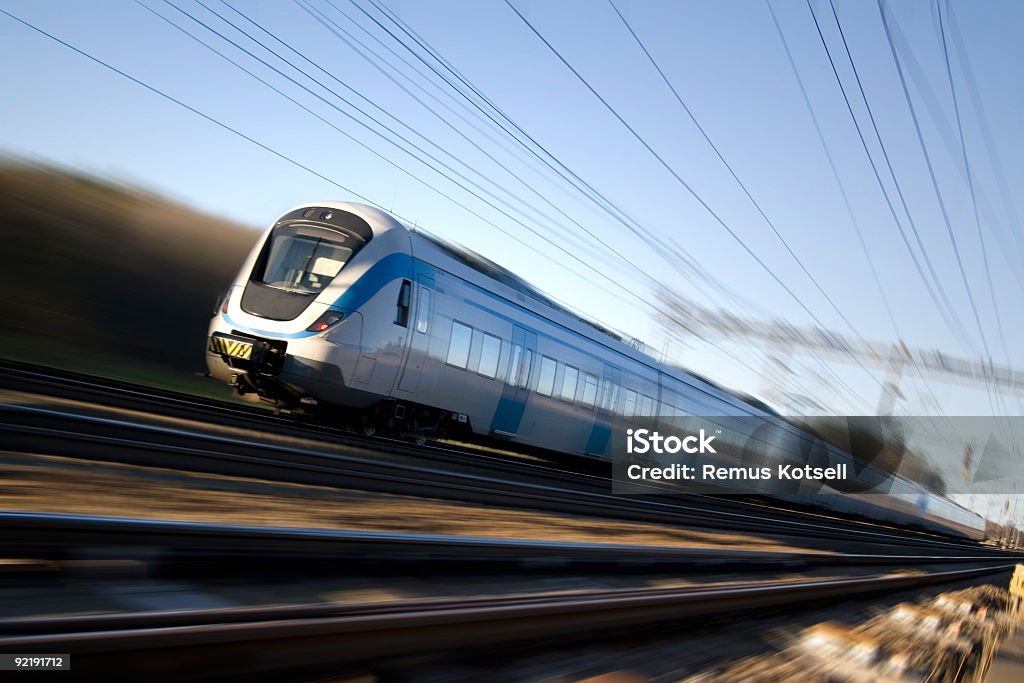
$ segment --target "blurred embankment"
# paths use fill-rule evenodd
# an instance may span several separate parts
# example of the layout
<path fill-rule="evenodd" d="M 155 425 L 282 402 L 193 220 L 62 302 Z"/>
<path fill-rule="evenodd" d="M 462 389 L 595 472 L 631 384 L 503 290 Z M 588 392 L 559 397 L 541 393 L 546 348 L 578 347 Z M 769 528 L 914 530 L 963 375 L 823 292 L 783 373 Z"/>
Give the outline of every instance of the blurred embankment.
<path fill-rule="evenodd" d="M 4 236 L 0 256 L 0 357 L 57 365 L 89 372 L 101 367 L 145 368 L 158 374 L 189 376 L 202 369 L 205 332 L 214 307 L 258 236 L 257 232 L 136 189 L 63 171 L 0 160 L 0 232 Z"/>

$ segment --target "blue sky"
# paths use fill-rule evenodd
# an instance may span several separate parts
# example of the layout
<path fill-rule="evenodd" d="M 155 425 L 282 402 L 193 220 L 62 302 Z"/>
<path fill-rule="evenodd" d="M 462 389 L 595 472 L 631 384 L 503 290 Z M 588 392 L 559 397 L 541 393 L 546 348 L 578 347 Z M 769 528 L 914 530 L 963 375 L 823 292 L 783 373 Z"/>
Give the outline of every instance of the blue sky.
<path fill-rule="evenodd" d="M 810 325 L 813 315 L 838 332 L 852 332 L 787 251 L 691 122 L 607 2 L 515 0 L 516 7 L 772 271 L 768 274 L 531 32 L 503 0 L 392 2 L 386 5 L 533 138 L 657 237 L 660 246 L 642 242 L 467 108 L 436 78 L 415 73 L 386 49 L 427 70 L 363 15 L 381 16 L 368 0 L 309 3 L 400 67 L 405 88 L 436 108 L 435 97 L 471 123 L 441 108 L 442 119 L 425 109 L 366 60 L 318 23 L 297 2 L 229 2 L 352 89 L 348 89 L 260 33 L 219 0 L 203 0 L 329 87 L 511 206 L 508 211 L 576 256 L 578 262 L 415 159 L 336 110 L 332 103 L 378 131 L 377 125 L 240 34 L 194 0 L 172 2 L 320 94 L 321 100 L 203 28 L 162 0 L 142 2 L 202 38 L 369 148 L 371 152 L 200 45 L 135 2 L 0 2 L 0 7 L 442 236 L 461 243 L 501 263 L 572 306 L 727 384 L 758 394 L 765 388 L 764 359 L 757 347 L 728 341 L 724 348 L 745 360 L 754 372 L 704 342 L 667 344 L 648 302 L 654 299 L 643 272 L 702 304 Z M 779 232 L 854 328 L 868 340 L 893 340 L 896 335 L 765 2 L 615 2 L 617 6 Z M 252 226 L 262 228 L 288 207 L 315 199 L 356 197 L 0 14 L 0 152 L 84 170 L 129 182 Z M 910 344 L 968 357 L 982 354 L 981 340 L 875 3 L 837 0 L 836 10 L 908 207 L 935 271 L 970 339 L 961 339 L 947 328 L 918 276 L 872 173 L 805 2 L 773 0 L 774 8 L 903 337 Z M 1005 187 L 1021 187 L 1024 144 L 1020 132 L 1023 4 L 956 0 L 942 10 L 948 39 L 962 35 L 963 52 L 950 42 L 952 66 L 996 298 L 1011 363 L 1024 366 L 1024 321 L 1016 314 L 1022 286 L 1020 208 L 1004 201 L 984 133 L 994 142 Z M 934 3 L 888 2 L 887 16 L 989 348 L 996 361 L 1005 362 L 960 149 Z M 800 356 L 793 384 L 837 413 L 871 412 L 878 400 L 878 380 L 854 366 L 829 367 Z M 990 411 L 986 392 L 931 380 L 931 393 L 911 377 L 901 412 L 963 414 Z M 812 2 L 872 152 L 883 163 L 828 3 Z M 743 308 L 717 294 L 704 275 L 672 266 L 664 245 L 673 241 L 744 301 Z M 521 183 L 457 133 L 454 126 L 522 179 Z M 970 90 L 974 87 L 986 122 L 981 124 Z M 439 189 L 480 216 L 440 196 Z M 572 219 L 541 202 L 538 192 Z M 853 390 L 841 391 L 832 371 Z M 965 54 L 974 78 L 965 77 Z"/>

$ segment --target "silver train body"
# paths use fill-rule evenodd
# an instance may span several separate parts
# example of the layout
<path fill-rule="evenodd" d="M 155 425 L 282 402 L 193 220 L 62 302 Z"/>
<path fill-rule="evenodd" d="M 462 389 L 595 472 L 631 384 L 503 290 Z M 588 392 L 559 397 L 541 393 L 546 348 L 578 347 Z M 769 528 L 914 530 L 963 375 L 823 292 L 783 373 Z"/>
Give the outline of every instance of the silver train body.
<path fill-rule="evenodd" d="M 210 375 L 233 386 L 242 397 L 289 407 L 328 407 L 413 435 L 460 427 L 478 436 L 597 459 L 611 458 L 613 425 L 629 424 L 635 415 L 678 420 L 681 416 L 772 417 L 770 412 L 692 374 L 664 366 L 608 332 L 558 306 L 517 277 L 485 259 L 410 229 L 385 213 L 363 205 L 326 201 L 294 208 L 273 224 L 258 242 L 221 303 L 210 327 L 206 358 Z M 984 535 L 983 519 L 905 479 L 895 479 L 888 494 L 786 495 L 789 499 L 847 514 L 978 539 Z"/>

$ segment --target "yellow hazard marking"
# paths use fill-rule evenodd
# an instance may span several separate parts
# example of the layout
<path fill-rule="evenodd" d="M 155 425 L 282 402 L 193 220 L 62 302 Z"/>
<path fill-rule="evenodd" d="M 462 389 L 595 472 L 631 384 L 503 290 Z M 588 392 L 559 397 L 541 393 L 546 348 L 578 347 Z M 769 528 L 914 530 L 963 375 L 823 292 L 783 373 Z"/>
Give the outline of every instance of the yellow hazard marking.
<path fill-rule="evenodd" d="M 220 337 L 212 336 L 209 341 L 209 348 L 212 352 L 240 359 L 250 359 L 252 351 L 253 345 L 247 341 L 232 340 Z"/>
<path fill-rule="evenodd" d="M 1009 591 L 1013 596 L 1024 597 L 1024 565 L 1017 564 L 1010 583 Z"/>

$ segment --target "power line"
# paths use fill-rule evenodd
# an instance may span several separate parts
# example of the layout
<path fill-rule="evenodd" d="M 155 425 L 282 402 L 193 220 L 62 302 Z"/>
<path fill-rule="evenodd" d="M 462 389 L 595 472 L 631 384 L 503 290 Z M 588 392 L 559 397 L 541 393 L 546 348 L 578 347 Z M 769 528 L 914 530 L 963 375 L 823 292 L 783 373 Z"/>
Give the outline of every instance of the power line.
<path fill-rule="evenodd" d="M 126 79 L 152 93 L 170 102 L 252 144 L 282 160 L 336 187 L 360 200 L 396 217 L 409 224 L 413 221 L 390 210 L 378 202 L 350 188 L 283 153 L 171 95 L 166 92 L 135 77 L 130 74 L 13 14 L 1 8 L 0 13 L 102 67 Z M 550 258 L 542 252 L 524 243 L 526 247 L 545 257 Z M 568 310 L 574 309 L 552 297 L 557 302 Z"/>
<path fill-rule="evenodd" d="M 409 41 L 403 40 L 355 1 L 351 3 L 382 31 L 422 63 L 452 90 L 462 97 L 468 104 L 533 155 L 562 179 L 640 239 L 650 245 L 656 254 L 678 270 L 678 261 L 694 262 L 693 258 L 677 244 L 672 245 L 666 244 L 627 212 L 577 174 L 541 143 L 533 137 L 462 74 L 411 27 L 394 13 L 376 0 L 369 0 L 370 4 L 407 36 Z M 470 97 L 458 86 L 410 46 L 409 42 L 417 46 L 433 59 L 457 81 L 465 86 L 480 102 Z M 721 291 L 728 291 L 726 287 L 716 282 L 714 286 Z M 331 0 L 325 0 L 329 4 L 345 16 Z M 479 103 L 484 102 L 494 113 L 494 115 Z M 497 119 L 495 115 L 507 122 L 507 126 Z M 662 250 L 654 249 L 655 245 L 662 245 Z M 689 275 L 683 271 L 679 272 L 689 279 Z M 699 281 L 690 280 L 696 287 Z M 734 293 L 733 299 L 739 300 Z"/>
<path fill-rule="evenodd" d="M 689 118 L 760 215 L 797 264 L 843 321 L 857 336 L 863 338 L 858 330 L 840 309 L 792 248 L 760 205 L 712 140 L 639 36 L 612 0 L 608 0 L 612 8 L 625 27 Z"/>
<path fill-rule="evenodd" d="M 966 176 L 972 204 L 974 218 L 982 254 L 985 275 L 996 321 L 998 334 L 1008 366 L 1010 357 L 1002 325 L 1001 317 L 993 283 L 989 261 L 988 254 L 980 219 L 973 175 L 968 154 L 963 130 L 957 93 L 952 73 L 944 25 L 942 19 L 941 4 L 936 0 L 936 7 L 940 34 L 947 77 L 950 85 L 950 90 Z M 1007 413 L 1001 394 L 997 394 L 996 399 L 1002 413 Z"/>
<path fill-rule="evenodd" d="M 247 141 L 291 164 L 382 210 L 388 211 L 384 206 L 299 162 L 292 158 L 264 144 L 234 128 L 195 108 L 159 89 L 140 80 L 104 61 L 84 51 L 48 32 L 0 8 L 1 13 L 32 30 L 52 40 L 97 64 L 127 79 L 153 93 L 173 103 Z"/>
<path fill-rule="evenodd" d="M 819 141 L 824 152 L 834 179 L 840 192 L 846 210 L 870 269 L 890 321 L 898 338 L 901 337 L 899 326 L 893 313 L 891 305 L 883 287 L 874 260 L 871 256 L 860 225 L 851 206 L 848 194 L 839 174 L 836 164 L 825 138 L 821 125 L 812 105 L 803 80 L 800 74 L 779 22 L 770 1 L 766 0 L 766 5 L 777 32 L 780 37 L 784 51 L 801 93 L 804 104 L 811 118 Z"/>
<path fill-rule="evenodd" d="M 196 2 L 243 35 L 353 109 L 422 155 L 446 170 L 442 171 L 357 118 L 332 103 L 230 39 L 168 0 L 163 1 L 197 23 L 258 61 L 364 128 L 418 161 L 454 184 L 469 192 L 492 208 L 529 230 L 529 227 L 468 188 L 460 182 L 451 177 L 448 173 L 455 175 L 462 181 L 471 185 L 477 190 L 503 205 L 507 210 L 515 212 L 528 219 L 517 206 L 508 203 L 410 140 L 337 93 L 271 49 L 207 6 L 200 0 Z M 346 83 L 332 76 L 331 77 L 351 92 L 365 100 L 370 101 Z M 378 152 L 370 150 L 376 155 L 390 163 L 388 159 Z"/>
<path fill-rule="evenodd" d="M 718 223 L 784 290 L 811 318 L 821 328 L 827 327 L 816 315 L 746 243 L 665 160 L 610 104 L 561 54 L 509 0 L 505 0 L 507 4 L 520 19 L 556 57 L 634 137 Z M 823 367 L 836 378 L 839 383 L 845 384 L 826 364 L 822 363 Z M 874 376 L 869 374 L 873 381 L 880 383 Z"/>
<path fill-rule="evenodd" d="M 372 5 L 408 36 L 412 42 L 430 55 L 481 101 L 485 103 L 523 137 L 517 135 L 478 102 L 469 96 L 421 55 L 357 2 L 352 0 L 352 4 L 381 30 L 405 49 L 482 115 L 580 192 L 606 211 L 616 214 L 617 208 L 606 198 L 574 173 L 545 147 L 535 140 L 434 51 L 410 28 L 373 0 L 369 0 Z M 626 227 L 640 236 L 638 229 L 643 230 L 634 222 L 625 222 Z M 326 2 L 339 11 L 332 0 Z M 621 211 L 619 221 L 623 220 Z M 533 144 L 527 144 L 523 138 Z"/>
<path fill-rule="evenodd" d="M 554 242 L 549 238 L 466 187 L 461 183 L 404 148 L 331 102 L 218 31 L 168 0 L 164 2 L 216 35 L 332 108 L 407 154 L 486 204 L 578 263 L 642 303 L 647 303 L 643 297 L 629 289 L 624 287 L 605 273 L 584 261 L 580 257 Z M 504 202 L 463 175 L 396 132 L 318 81 L 311 79 L 333 95 L 396 136 L 432 160 L 497 201 Z M 388 159 L 383 155 L 331 124 L 327 123 L 333 128 L 350 138 L 381 159 L 432 189 L 481 220 L 516 240 L 511 233 L 422 180 Z M 224 21 L 306 76 L 303 71 L 282 58 L 275 52 L 264 46 L 229 21 Z M 326 123 L 324 119 L 285 94 L 283 96 Z M 236 66 L 266 85 L 268 84 L 248 70 L 229 59 Z M 218 17 L 224 19 L 217 12 L 211 12 Z M 269 86 L 277 92 L 283 95 L 280 90 Z M 227 59 L 221 52 L 214 50 L 218 54 Z"/>
<path fill-rule="evenodd" d="M 820 122 L 812 104 L 803 80 L 770 0 L 766 0 L 766 5 L 774 26 L 781 40 L 783 49 L 800 91 L 803 101 L 814 126 L 818 140 L 821 145 L 838 188 L 845 208 L 867 262 L 877 289 L 897 339 L 902 339 L 904 336 L 893 312 L 891 304 L 883 286 L 876 265 L 869 249 L 859 222 L 852 208 L 847 191 L 838 171 L 834 158 L 824 135 Z M 938 406 L 939 401 L 930 385 L 919 368 L 914 364 L 914 369 L 920 377 L 927 391 Z"/>
<path fill-rule="evenodd" d="M 970 343 L 962 324 L 949 304 L 941 285 L 937 282 L 947 307 L 942 305 L 930 280 L 925 274 L 920 261 L 912 246 L 883 181 L 876 162 L 871 153 L 859 121 L 855 114 L 848 94 L 811 3 L 807 0 L 807 6 L 840 91 L 887 207 L 918 274 L 936 308 L 951 331 L 970 347 Z M 899 197 L 910 222 L 910 226 L 922 250 L 922 255 L 931 274 L 937 279 L 907 206 L 878 129 L 871 106 L 867 98 L 857 69 L 844 36 L 840 30 L 844 46 L 871 123 Z M 836 15 L 837 26 L 841 26 Z M 785 36 L 780 34 L 785 43 Z"/>
<path fill-rule="evenodd" d="M 653 284 L 657 283 L 649 273 L 624 256 L 591 230 L 572 217 L 507 166 L 433 108 L 402 85 L 393 77 L 372 61 L 340 32 L 344 30 L 323 13 L 304 2 L 299 2 L 300 6 L 314 17 L 330 32 L 359 54 L 406 94 L 432 114 L 447 127 L 471 145 L 508 174 L 531 193 L 568 220 L 592 239 L 607 250 L 611 256 L 616 257 L 644 278 Z M 234 10 L 251 23 L 259 28 L 279 42 L 282 41 L 238 10 Z M 289 46 L 291 50 L 337 81 L 334 76 Z M 553 224 L 559 224 L 550 217 L 538 211 L 542 218 Z M 592 243 L 580 239 L 585 248 L 592 248 Z M 558 225 L 568 234 L 578 239 L 568 228 Z"/>
<path fill-rule="evenodd" d="M 811 310 L 747 244 L 665 160 L 608 102 L 561 54 L 509 0 L 504 1 L 533 33 L 556 57 L 634 137 L 716 221 L 771 277 L 819 326 L 826 327 Z"/>
<path fill-rule="evenodd" d="M 980 337 L 985 356 L 991 361 L 991 355 L 987 338 L 967 275 L 945 202 L 938 184 L 931 157 L 924 139 L 914 104 L 908 89 L 901 62 L 895 49 L 887 17 L 881 0 L 876 0 L 888 46 L 895 65 L 901 87 L 911 118 L 916 136 L 924 158 L 929 177 L 954 254 L 958 269 Z M 986 383 L 986 394 L 994 415 L 1004 411 L 997 411 L 991 388 Z"/>
<path fill-rule="evenodd" d="M 155 15 L 156 14 L 166 21 L 167 21 L 177 28 L 182 31 L 187 35 L 191 37 L 199 42 L 209 49 L 213 51 L 244 71 L 266 85 L 267 85 L 276 92 L 283 95 L 283 93 L 275 87 L 271 86 L 265 81 L 243 67 L 242 67 L 222 53 L 200 39 L 178 25 L 159 14 L 154 11 Z M 719 349 L 724 353 L 730 356 L 738 363 L 750 369 L 756 373 L 756 370 L 734 355 L 723 349 Z M 631 290 L 621 286 L 621 284 L 618 284 L 619 288 L 624 290 L 626 293 L 631 295 L 635 297 L 643 303 L 650 305 L 646 300 L 642 298 Z M 498 226 L 495 225 L 489 221 L 486 221 L 500 231 L 511 237 L 517 241 L 529 247 L 529 245 L 527 245 L 517 238 Z M 302 108 L 307 111 L 310 111 L 305 106 L 298 103 L 292 98 L 290 96 L 284 95 L 288 99 Z M 243 48 L 242 48 L 232 41 L 228 40 L 226 41 L 238 47 L 251 56 L 253 55 Z M 550 259 L 550 256 L 547 255 L 540 252 L 535 249 L 532 249 L 536 252 Z M 223 38 L 223 35 L 216 31 L 210 29 L 214 33 L 219 36 Z M 555 244 L 550 242 L 550 240 L 545 240 L 549 242 L 548 243 L 557 248 L 561 248 Z M 205 27 L 209 29 L 206 25 L 202 22 L 196 21 Z M 487 220 L 484 219 L 477 214 L 473 214 L 485 221 Z M 314 113 L 315 117 L 323 119 Z M 280 73 L 280 71 L 275 69 L 276 73 Z M 566 306 L 567 309 L 571 309 L 572 307 Z M 258 60 L 262 63 L 267 64 L 261 60 Z M 457 201 L 456 204 L 462 206 Z M 167 4 L 171 4 L 173 7 L 173 4 L 168 2 Z M 183 12 L 187 16 L 191 16 Z M 558 263 L 556 260 L 552 262 Z M 338 128 L 334 127 L 336 130 Z M 445 194 L 444 196 L 448 197 Z M 469 212 L 473 213 L 472 211 Z M 198 3 L 201 4 L 203 3 Z M 259 41 L 254 41 L 257 42 Z M 312 113 L 314 112 L 309 112 Z M 341 132 L 343 131 L 338 131 Z M 433 189 L 435 188 L 430 188 Z M 588 264 L 583 264 L 586 265 Z"/>
<path fill-rule="evenodd" d="M 156 87 L 142 81 L 73 45 L 47 32 L 4 10 L 0 10 L 4 14 L 30 29 L 85 57 L 101 66 L 154 93 L 180 106 L 184 109 L 258 146 L 263 150 L 342 189 L 354 197 L 387 211 L 382 205 L 362 195 L 327 176 L 308 167 L 244 133 L 204 113 L 183 101 Z M 739 359 L 735 358 L 742 366 L 750 368 Z"/>
<path fill-rule="evenodd" d="M 1016 243 L 1019 252 L 1024 253 L 1020 228 L 1021 223 L 1009 191 L 1005 170 L 991 135 L 990 127 L 975 82 L 969 56 L 960 33 L 953 9 L 947 1 L 947 16 L 949 20 L 951 41 L 959 56 L 959 62 L 964 75 L 964 83 L 978 121 L 978 126 L 998 189 L 1009 220 L 1013 226 L 1017 226 L 1017 230 L 1009 230 Z M 1019 406 L 1024 406 L 1024 399 L 1018 395 Z M 1015 264 L 1011 262 L 1012 272 L 1018 274 Z"/>
<path fill-rule="evenodd" d="M 536 145 L 540 146 L 522 127 L 515 123 L 478 89 L 474 86 L 434 49 L 427 44 L 413 29 L 403 22 L 390 10 L 386 10 L 374 0 L 369 0 L 371 4 L 409 37 L 411 41 L 430 55 L 460 82 L 470 89 L 480 100 L 485 102 L 496 111 L 516 129 Z M 481 108 L 479 104 L 467 96 L 449 79 L 439 72 L 404 41 L 400 40 L 395 34 L 353 0 L 353 4 L 383 31 L 431 69 L 434 73 L 452 88 L 461 93 L 464 98 L 485 115 L 492 118 L 490 114 Z M 651 244 L 661 243 L 661 239 L 651 234 L 633 220 L 636 228 L 642 231 Z M 548 152 L 551 157 L 574 178 L 585 184 L 579 176 Z M 839 384 L 846 385 L 837 375 L 836 380 Z M 503 125 L 498 122 L 502 129 L 508 131 Z M 831 369 L 826 366 L 826 371 L 832 373 Z M 332 1 L 328 0 L 329 4 L 336 7 Z M 513 134 L 514 139 L 520 139 Z"/>
<path fill-rule="evenodd" d="M 856 79 L 862 97 L 888 169 L 916 240 L 921 250 L 921 254 L 935 282 L 936 287 L 958 328 L 965 333 L 962 322 L 956 314 L 941 282 L 937 276 L 908 206 L 881 136 L 857 69 L 833 1 L 830 0 L 830 8 Z M 892 41 L 890 30 L 879 0 L 878 5 L 882 19 L 883 27 L 899 77 L 901 85 L 914 125 L 917 138 L 922 150 L 933 186 L 954 250 L 986 356 L 990 357 L 987 340 L 966 276 L 944 202 L 939 191 L 930 157 L 924 142 L 914 107 L 908 91 L 902 69 Z M 991 389 L 986 383 L 986 393 L 992 412 L 996 413 Z M 817 19 L 809 0 L 806 1 L 817 26 Z M 824 45 L 824 40 L 819 27 L 818 31 Z"/>
<path fill-rule="evenodd" d="M 483 220 L 494 227 L 497 227 L 493 222 L 489 221 L 478 214 L 478 213 L 474 212 L 464 205 L 458 202 L 448 195 L 438 190 L 421 179 L 415 176 L 413 176 L 407 171 L 406 171 L 389 160 L 385 160 L 389 163 L 397 168 L 398 168 L 415 179 L 422 183 L 426 184 L 429 188 L 434 190 L 438 192 L 443 196 L 451 201 L 452 201 L 457 205 L 465 209 L 471 213 L 473 215 Z M 588 264 L 584 262 L 577 257 L 576 256 L 576 260 L 593 271 L 597 273 L 607 280 L 613 284 L 614 284 L 625 291 L 631 296 L 638 299 L 639 301 L 639 295 L 638 295 L 634 292 L 631 290 L 621 287 L 621 283 L 614 281 L 609 277 L 601 272 L 597 270 Z M 621 256 L 619 257 L 643 276 L 649 280 L 652 284 L 656 285 L 660 284 L 655 280 L 647 273 L 641 269 L 632 262 L 627 259 Z M 291 50 L 311 63 L 319 69 L 328 75 L 336 81 L 340 79 L 338 79 L 318 65 L 314 63 L 309 60 L 303 55 L 297 51 L 292 48 L 289 47 L 290 51 Z M 228 5 L 231 9 L 248 21 L 256 26 L 269 35 L 271 35 L 276 40 L 279 42 L 283 42 L 282 41 L 271 34 L 264 29 L 253 22 L 246 16 L 242 13 L 236 10 L 235 10 Z M 243 31 L 242 31 L 235 25 L 229 22 L 228 23 L 241 32 L 252 40 L 266 49 L 266 47 L 261 43 L 248 34 Z M 301 69 L 292 64 L 286 60 L 284 61 L 294 68 L 300 73 L 307 76 L 308 78 L 308 74 Z M 309 111 L 309 109 L 305 107 L 305 106 L 298 103 L 292 98 L 291 98 L 286 95 L 283 95 L 286 97 L 291 101 L 307 111 Z M 619 255 L 613 250 L 612 250 L 610 246 L 603 242 L 600 242 L 607 248 L 615 255 Z M 553 246 L 560 249 L 564 252 L 567 253 L 564 249 L 562 249 L 552 242 L 542 237 L 546 241 Z M 236 63 L 235 62 L 236 66 L 237 66 L 250 75 L 255 77 L 253 74 Z M 534 234 L 538 236 L 540 236 L 540 234 L 526 226 L 524 226 Z M 320 116 L 312 112 L 309 112 L 318 118 L 322 120 L 324 120 Z M 508 232 L 499 228 L 498 229 L 507 235 L 512 236 Z M 277 89 L 272 86 L 269 86 L 272 88 L 277 92 L 280 94 L 284 94 Z M 329 125 L 336 130 L 338 130 L 336 126 L 332 126 L 334 125 L 328 123 L 328 125 Z M 256 77 L 259 80 L 265 84 L 270 85 L 258 77 Z M 514 220 L 521 225 L 523 225 L 522 222 L 517 220 L 513 218 L 512 220 Z M 276 56 L 280 57 L 276 52 L 270 51 Z M 237 46 L 238 48 L 237 44 L 231 41 L 227 41 L 232 43 L 232 44 Z M 214 12 L 214 14 L 223 19 L 220 15 Z M 347 87 L 350 87 L 346 84 L 343 83 L 343 82 L 339 81 L 340 82 Z M 359 95 L 358 91 L 353 90 L 353 92 L 354 92 L 358 95 Z M 511 218 L 507 213 L 503 212 L 506 216 Z M 320 83 L 315 79 L 311 79 L 315 82 Z M 412 129 L 407 126 L 405 126 L 411 130 L 414 130 Z M 379 154 L 374 151 L 374 153 L 380 156 Z M 246 50 L 247 54 L 252 54 L 247 51 Z M 223 57 L 225 56 L 224 55 L 218 52 Z M 351 137 L 346 133 L 345 132 L 346 136 Z M 471 194 L 476 194 L 474 193 L 470 190 Z M 643 300 L 644 303 L 647 303 L 646 300 Z M 596 241 L 596 236 L 591 235 L 595 238 Z M 218 33 L 217 33 L 217 35 L 223 35 Z M 487 203 L 490 205 L 489 201 Z M 201 2 L 198 4 L 202 4 Z M 244 48 L 242 48 L 243 50 L 244 52 Z M 338 132 L 342 132 L 344 131 L 340 131 Z M 463 187 L 463 189 L 467 189 L 465 188 Z M 548 220 L 550 221 L 550 217 Z M 587 231 L 588 233 L 589 235 L 589 231 Z M 227 6 L 227 3 L 223 3 L 226 4 Z M 191 37 L 195 38 L 194 36 Z M 213 51 L 217 52 L 216 50 Z M 230 58 L 229 61 L 231 61 Z M 279 70 L 278 73 L 280 73 Z M 351 88 L 349 88 L 351 91 Z M 367 98 L 362 98 L 365 99 Z M 363 143 L 358 143 L 361 144 Z"/>
<path fill-rule="evenodd" d="M 987 339 L 966 273 L 957 241 L 952 226 L 947 207 L 938 184 L 931 158 L 924 140 L 917 114 L 905 80 L 903 69 L 893 43 L 891 34 L 883 6 L 882 0 L 876 0 L 890 52 L 894 61 L 901 86 L 912 120 L 916 136 L 922 151 L 931 182 L 954 254 L 957 265 L 986 355 L 991 356 L 988 345 Z"/>
<path fill-rule="evenodd" d="M 494 105 L 473 86 L 466 81 L 465 78 L 455 72 L 453 67 L 445 60 L 437 54 L 430 48 L 426 44 L 422 39 L 417 36 L 414 38 L 415 42 L 425 49 L 426 51 L 437 59 L 439 63 L 441 63 L 446 66 L 447 69 L 453 73 L 456 74 L 460 81 L 462 82 L 472 89 L 483 100 L 487 101 L 493 108 L 497 109 Z M 759 374 L 757 370 L 756 370 L 751 366 L 743 361 L 739 358 L 730 352 L 726 350 L 719 347 L 713 347 L 721 353 L 725 354 L 731 358 L 736 362 L 741 365 L 749 369 L 756 374 Z M 375 7 L 376 7 L 385 15 L 390 17 L 392 21 L 393 21 L 402 28 L 407 34 L 411 36 L 415 35 L 411 28 L 404 24 L 405 23 L 399 24 L 399 20 L 395 17 L 389 13 L 383 11 L 380 6 L 379 6 L 371 0 Z M 360 9 L 377 24 L 379 28 L 383 30 L 394 39 L 400 43 L 404 45 L 403 41 L 398 41 L 398 38 L 389 30 L 385 28 L 382 24 L 367 13 L 362 8 L 358 8 Z M 332 2 L 328 0 L 328 4 L 335 8 L 335 10 L 347 18 L 352 19 L 348 15 L 343 12 Z M 567 172 L 574 178 L 580 178 L 561 162 L 556 160 L 559 165 L 566 169 Z M 519 126 L 510 120 L 504 113 L 500 114 L 512 123 L 512 125 L 529 137 Z M 455 86 L 451 84 L 451 82 L 446 79 L 441 75 L 442 80 L 447 83 L 451 87 L 457 91 L 459 91 Z M 636 224 L 637 228 L 644 231 L 645 235 L 650 235 L 653 239 L 653 236 L 646 232 L 647 231 L 638 224 Z M 423 60 L 421 56 L 416 55 L 422 62 Z M 434 71 L 435 75 L 438 72 L 431 67 L 430 68 Z M 836 378 L 841 383 L 842 383 L 842 379 Z M 323 14 L 318 12 L 321 16 L 325 16 Z M 533 138 L 528 138 L 532 141 L 533 141 Z M 409 49 L 407 45 L 405 49 Z M 655 282 L 655 284 L 661 284 L 656 282 Z M 417 53 L 413 52 L 414 55 Z M 518 138 L 514 138 L 515 139 L 519 140 Z M 505 129 L 502 127 L 503 131 Z M 550 164 L 547 165 L 550 167 Z M 685 255 L 685 252 L 682 253 Z M 337 26 L 336 24 L 333 25 Z"/>
<path fill-rule="evenodd" d="M 913 86 L 930 117 L 941 140 L 944 144 L 951 160 L 956 161 L 956 167 L 964 176 L 964 181 L 967 182 L 966 170 L 956 160 L 962 159 L 955 123 L 944 115 L 944 108 L 932 88 L 931 81 L 914 57 L 914 53 L 900 29 L 899 24 L 893 21 L 888 28 L 892 31 L 893 42 L 907 76 L 907 83 Z M 1021 248 L 1021 238 L 1016 231 L 1009 237 L 1005 229 L 991 229 L 992 236 L 998 240 L 1007 263 L 1013 267 L 1012 271 L 1018 283 L 1024 286 L 1024 272 L 1019 272 L 1017 265 L 1024 254 Z M 985 211 L 994 212 L 994 208 L 988 200 L 984 185 L 975 183 L 975 192 L 977 196 L 979 213 L 984 223 L 986 216 Z M 933 5 L 932 13 L 937 40 L 941 43 L 940 31 L 936 9 Z M 993 213 L 989 225 L 993 228 L 1002 226 L 1002 221 L 998 220 Z M 946 13 L 949 20 L 948 32 L 952 29 L 952 16 L 951 11 Z M 971 82 L 966 89 L 970 90 L 975 86 Z M 961 54 L 962 59 L 968 55 Z"/>
<path fill-rule="evenodd" d="M 988 252 L 980 220 L 973 173 L 969 159 L 963 130 L 957 91 L 952 73 L 944 25 L 942 21 L 942 13 L 939 0 L 935 0 L 938 14 L 940 34 L 942 42 L 946 71 L 950 86 L 951 98 L 953 103 L 958 135 L 971 198 L 975 223 L 981 248 L 986 279 L 991 297 L 1001 344 L 1008 364 L 1010 357 L 1003 329 L 989 262 Z"/>
<path fill-rule="evenodd" d="M 273 90 L 309 113 L 313 115 L 339 132 L 340 132 L 351 138 L 351 136 L 331 124 L 318 115 L 313 112 L 303 105 L 281 91 L 258 76 L 225 55 L 221 52 L 187 30 L 179 26 L 175 23 L 154 10 L 143 5 L 142 6 L 187 35 L 217 54 L 257 80 Z M 525 243 L 521 240 L 499 226 L 494 224 L 443 193 L 439 193 L 443 196 L 447 198 L 477 217 L 486 222 L 521 244 L 558 265 L 564 265 L 550 256 Z M 609 280 L 620 289 L 632 296 L 642 303 L 650 306 L 649 302 L 631 290 L 622 286 L 621 283 Z M 721 350 L 726 354 L 731 356 L 736 362 L 750 369 L 756 373 L 756 370 L 734 355 L 725 350 Z M 230 43 L 234 45 L 251 56 L 254 56 L 250 52 L 242 48 L 232 41 L 225 39 Z M 572 310 L 572 307 L 565 304 L 556 298 L 552 297 L 557 302 L 568 310 Z M 549 240 L 541 236 L 547 242 L 553 246 L 560 249 L 559 245 L 553 243 Z M 383 206 L 374 202 L 370 202 L 382 209 L 386 210 Z M 362 199 L 369 202 L 370 200 L 361 195 L 355 194 Z M 210 29 L 214 33 L 219 36 L 224 37 L 220 33 Z M 428 184 L 426 185 L 435 191 L 439 191 Z M 415 176 L 410 176 L 416 179 L 421 181 L 419 182 L 425 182 Z M 207 27 L 203 22 L 196 22 Z M 262 63 L 267 64 L 262 60 L 256 59 Z M 278 74 L 282 73 L 278 70 L 274 69 Z M 585 263 L 584 264 L 592 269 L 594 269 Z M 172 7 L 174 6 L 172 3 L 168 2 Z M 183 13 L 187 16 L 191 16 L 184 12 Z M 566 250 L 562 249 L 563 253 Z"/>

